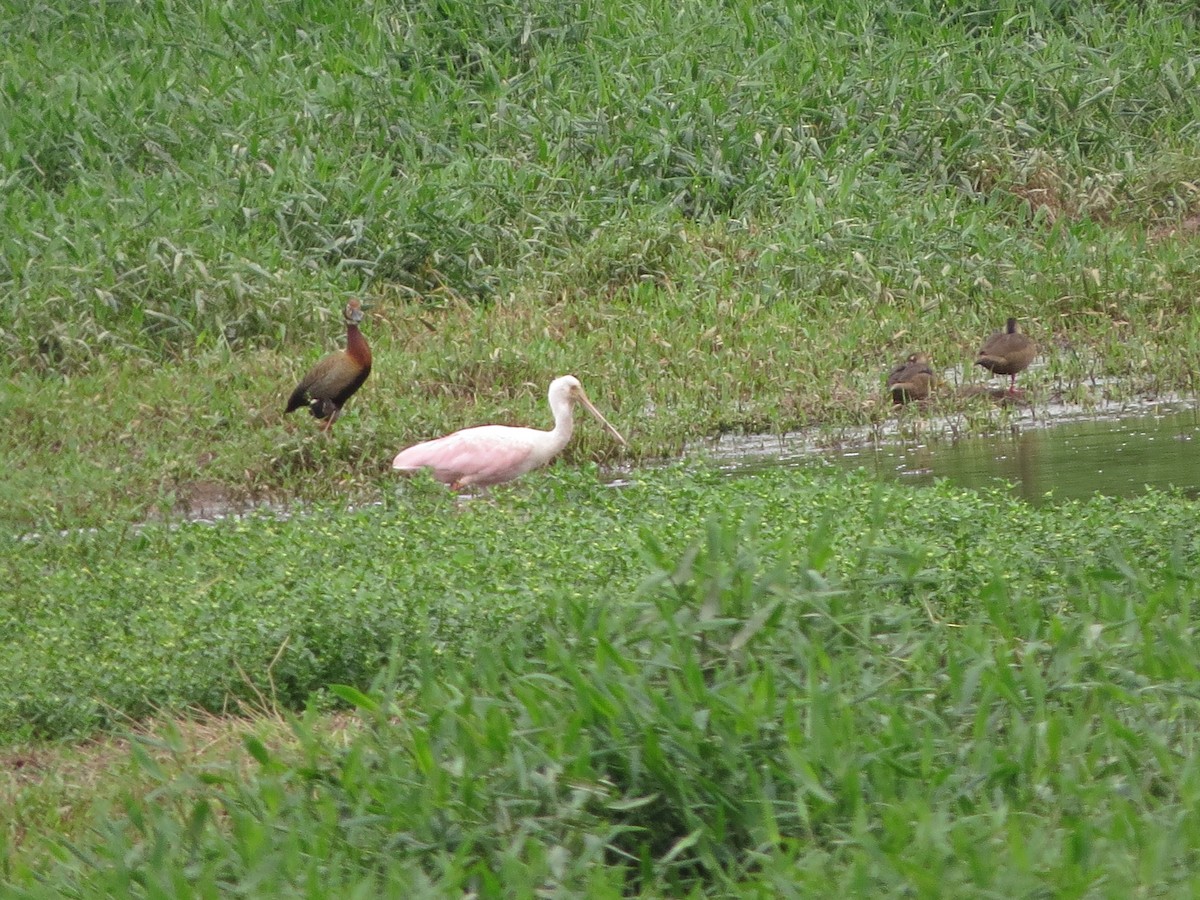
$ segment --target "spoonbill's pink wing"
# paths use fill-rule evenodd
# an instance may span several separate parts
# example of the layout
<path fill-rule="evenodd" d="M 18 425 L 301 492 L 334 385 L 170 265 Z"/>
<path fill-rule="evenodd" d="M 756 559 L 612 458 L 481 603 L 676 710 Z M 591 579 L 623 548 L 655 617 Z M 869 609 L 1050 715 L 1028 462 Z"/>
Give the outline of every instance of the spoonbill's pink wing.
<path fill-rule="evenodd" d="M 393 461 L 393 469 L 408 471 L 430 468 L 435 479 L 446 484 L 477 484 L 485 486 L 511 480 L 526 472 L 536 464 L 532 461 L 534 445 L 525 434 L 532 430 L 503 426 L 481 426 L 460 431 L 447 436 L 419 444 L 402 451 Z"/>

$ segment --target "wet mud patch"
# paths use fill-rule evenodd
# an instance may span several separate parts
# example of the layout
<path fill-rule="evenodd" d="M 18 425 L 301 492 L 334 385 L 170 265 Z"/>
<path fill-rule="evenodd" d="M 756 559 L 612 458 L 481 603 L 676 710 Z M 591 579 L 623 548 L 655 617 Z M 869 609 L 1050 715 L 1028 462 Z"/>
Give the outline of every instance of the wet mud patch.
<path fill-rule="evenodd" d="M 214 480 L 200 479 L 178 483 L 173 490 L 175 499 L 170 511 L 172 516 L 192 520 L 214 520 L 244 514 L 255 510 L 280 508 L 281 504 L 268 498 L 259 497 Z"/>

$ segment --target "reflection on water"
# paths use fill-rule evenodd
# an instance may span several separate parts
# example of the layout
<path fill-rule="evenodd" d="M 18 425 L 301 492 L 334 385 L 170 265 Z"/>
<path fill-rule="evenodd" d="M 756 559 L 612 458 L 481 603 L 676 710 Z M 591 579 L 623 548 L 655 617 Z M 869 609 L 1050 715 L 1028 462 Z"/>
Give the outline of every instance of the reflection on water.
<path fill-rule="evenodd" d="M 1174 487 L 1200 497 L 1200 410 L 1191 409 L 1163 414 L 1113 419 L 1059 421 L 1051 425 L 1022 422 L 1008 434 L 952 439 L 940 437 L 930 442 L 900 440 L 837 450 L 777 457 L 773 462 L 762 453 L 756 454 L 752 466 L 779 464 L 798 466 L 835 465 L 849 469 L 862 467 L 882 477 L 913 484 L 927 484 L 942 478 L 964 487 L 990 487 L 1010 482 L 1018 495 L 1037 503 L 1090 497 L 1096 493 L 1114 496 L 1130 496 L 1143 492 L 1147 486 L 1163 489 Z"/>

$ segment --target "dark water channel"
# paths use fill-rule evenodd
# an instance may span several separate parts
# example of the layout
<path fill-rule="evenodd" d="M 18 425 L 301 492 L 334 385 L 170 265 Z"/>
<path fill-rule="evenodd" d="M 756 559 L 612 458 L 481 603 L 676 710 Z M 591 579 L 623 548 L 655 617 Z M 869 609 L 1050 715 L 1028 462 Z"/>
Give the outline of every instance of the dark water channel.
<path fill-rule="evenodd" d="M 1134 415 L 1079 417 L 1052 414 L 1037 420 L 1028 414 L 1016 419 L 1005 433 L 957 438 L 934 426 L 924 436 L 899 429 L 880 440 L 845 441 L 839 449 L 820 449 L 795 436 L 795 444 L 779 438 L 739 439 L 748 447 L 740 460 L 733 459 L 730 445 L 717 450 L 734 473 L 768 465 L 835 466 L 850 470 L 862 467 L 878 476 L 912 484 L 930 484 L 936 479 L 946 479 L 968 489 L 1010 484 L 1016 494 L 1036 503 L 1088 498 L 1097 493 L 1113 496 L 1134 496 L 1148 488 L 1178 488 L 1190 496 L 1200 497 L 1200 409 L 1174 404 Z"/>

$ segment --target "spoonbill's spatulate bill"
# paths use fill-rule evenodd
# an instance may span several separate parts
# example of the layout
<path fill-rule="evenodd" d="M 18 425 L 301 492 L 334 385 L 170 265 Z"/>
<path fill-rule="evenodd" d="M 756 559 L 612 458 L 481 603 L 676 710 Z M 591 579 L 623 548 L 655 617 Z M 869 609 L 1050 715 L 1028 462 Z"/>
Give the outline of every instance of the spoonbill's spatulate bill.
<path fill-rule="evenodd" d="M 585 408 L 624 446 L 626 441 L 589 400 L 578 379 L 572 376 L 563 376 L 554 380 L 549 387 L 548 397 L 554 420 L 554 428 L 548 431 L 523 427 L 485 425 L 464 429 L 443 437 L 418 444 L 401 451 L 393 460 L 393 469 L 407 474 L 428 468 L 436 480 L 457 489 L 471 485 L 486 486 L 507 482 L 547 463 L 564 448 L 572 436 L 574 424 L 573 408 L 576 401 Z"/>

